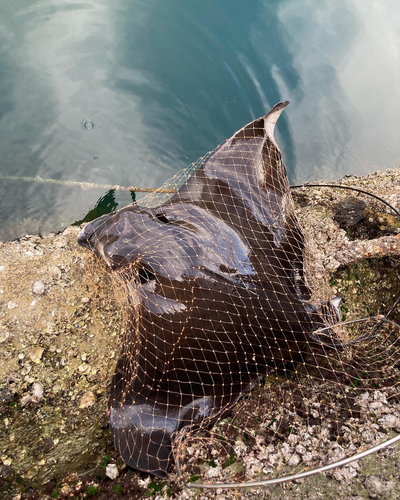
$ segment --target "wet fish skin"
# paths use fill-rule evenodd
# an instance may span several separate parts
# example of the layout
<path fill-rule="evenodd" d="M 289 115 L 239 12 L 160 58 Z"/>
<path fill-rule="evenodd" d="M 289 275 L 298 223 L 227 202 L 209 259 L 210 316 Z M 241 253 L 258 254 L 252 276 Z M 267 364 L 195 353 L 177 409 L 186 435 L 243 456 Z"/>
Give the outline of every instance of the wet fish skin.
<path fill-rule="evenodd" d="M 113 381 L 110 399 L 111 414 L 110 421 L 114 442 L 126 462 L 133 467 L 164 478 L 172 462 L 172 439 L 183 427 L 210 424 L 247 392 L 270 370 L 294 362 L 315 344 L 311 333 L 318 328 L 337 321 L 333 307 L 331 317 L 320 315 L 321 306 L 313 304 L 304 269 L 304 237 L 296 218 L 285 169 L 273 132 L 278 117 L 288 102 L 277 103 L 268 114 L 250 123 L 237 132 L 214 152 L 167 203 L 153 209 L 137 206 L 130 206 L 89 223 L 79 237 L 79 243 L 95 251 L 123 278 L 128 296 L 130 317 Z"/>

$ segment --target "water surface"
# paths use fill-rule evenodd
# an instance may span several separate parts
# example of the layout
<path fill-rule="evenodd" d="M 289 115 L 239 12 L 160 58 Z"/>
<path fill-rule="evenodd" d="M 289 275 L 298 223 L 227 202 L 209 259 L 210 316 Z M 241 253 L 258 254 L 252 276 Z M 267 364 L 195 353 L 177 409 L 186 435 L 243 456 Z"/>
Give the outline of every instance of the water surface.
<path fill-rule="evenodd" d="M 400 3 L 396 0 L 365 1 L 281 0 L 246 2 L 239 0 L 168 0 L 130 0 L 44 1 L 15 0 L 0 3 L 0 175 L 27 176 L 112 184 L 157 187 L 178 171 L 221 142 L 246 123 L 263 114 L 279 100 L 290 100 L 291 104 L 280 119 L 277 136 L 292 184 L 321 178 L 334 179 L 346 174 L 364 174 L 374 170 L 397 167 L 400 162 L 400 26 Z M 82 220 L 104 198 L 100 211 L 131 203 L 129 194 L 23 182 L 0 180 L 1 217 L 0 239 L 10 239 L 29 232 L 58 230 L 76 220 Z"/>

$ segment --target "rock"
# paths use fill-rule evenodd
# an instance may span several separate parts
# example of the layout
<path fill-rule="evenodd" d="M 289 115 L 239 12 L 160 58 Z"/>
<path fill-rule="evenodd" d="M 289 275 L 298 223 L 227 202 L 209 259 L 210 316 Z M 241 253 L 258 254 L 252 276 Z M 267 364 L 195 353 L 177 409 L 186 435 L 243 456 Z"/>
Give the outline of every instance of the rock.
<path fill-rule="evenodd" d="M 376 498 L 376 494 L 381 494 L 386 488 L 385 483 L 377 476 L 370 476 L 365 479 L 364 485 L 372 497 L 371 492 Z"/>
<path fill-rule="evenodd" d="M 43 282 L 43 281 L 40 280 L 33 283 L 32 292 L 37 295 L 41 295 L 44 294 L 45 290 L 45 286 Z"/>
<path fill-rule="evenodd" d="M 28 375 L 31 370 L 31 367 L 29 363 L 26 363 L 22 370 L 21 371 L 21 375 L 26 376 L 24 375 Z"/>
<path fill-rule="evenodd" d="M 40 401 L 40 399 L 42 399 L 44 391 L 43 388 L 42 384 L 38 382 L 37 382 L 33 384 L 32 391 L 32 401 L 35 402 L 35 403 Z"/>
<path fill-rule="evenodd" d="M 82 363 L 78 368 L 79 372 L 83 373 L 87 371 L 90 366 L 86 363 Z"/>
<path fill-rule="evenodd" d="M 10 466 L 12 463 L 12 459 L 8 457 L 4 457 L 4 459 L 2 456 L 2 462 L 4 466 Z"/>
<path fill-rule="evenodd" d="M 106 466 L 106 470 L 105 472 L 106 476 L 113 480 L 117 478 L 119 474 L 119 472 L 116 464 L 109 464 Z"/>
<path fill-rule="evenodd" d="M 96 400 L 96 398 L 93 392 L 89 391 L 85 393 L 84 393 L 81 398 L 79 404 L 79 408 L 83 409 L 94 405 Z"/>
<path fill-rule="evenodd" d="M 298 444 L 300 445 L 297 445 L 295 449 L 298 454 L 303 455 L 308 451 L 306 449 L 302 444 Z"/>
<path fill-rule="evenodd" d="M 42 384 L 36 381 L 33 385 L 32 389 L 30 394 L 27 394 L 21 398 L 21 406 L 24 406 L 29 403 L 38 403 L 43 397 L 44 390 Z"/>
<path fill-rule="evenodd" d="M 378 419 L 378 423 L 384 427 L 387 428 L 392 429 L 390 428 L 395 428 L 396 430 L 400 428 L 400 420 L 398 416 L 390 414 L 389 414 L 387 415 L 386 415 L 382 418 Z"/>
<path fill-rule="evenodd" d="M 60 492 L 63 496 L 67 497 L 68 496 L 72 493 L 73 490 L 72 489 L 69 485 L 65 485 L 61 488 Z"/>
<path fill-rule="evenodd" d="M 11 334 L 9 331 L 5 330 L 6 331 L 0 331 L 0 344 L 5 342 L 10 339 L 12 335 Z"/>
<path fill-rule="evenodd" d="M 295 453 L 289 458 L 288 463 L 288 465 L 293 467 L 297 466 L 300 462 L 300 456 Z"/>
<path fill-rule="evenodd" d="M 55 246 L 59 248 L 63 248 L 67 247 L 68 242 L 66 238 L 64 237 L 59 237 L 55 239 L 54 244 Z"/>
<path fill-rule="evenodd" d="M 34 363 L 39 364 L 43 354 L 44 350 L 43 348 L 39 347 L 38 347 L 34 349 L 29 353 L 30 360 L 31 359 Z"/>
<path fill-rule="evenodd" d="M 52 266 L 50 269 L 50 274 L 53 279 L 57 280 L 61 278 L 62 274 L 61 270 L 56 266 Z"/>
<path fill-rule="evenodd" d="M 0 276 L 0 455 L 5 454 L 13 459 L 12 466 L 16 476 L 24 479 L 21 483 L 14 479 L 13 490 L 26 492 L 30 486 L 41 489 L 41 485 L 54 477 L 60 478 L 72 471 L 81 473 L 87 470 L 87 466 L 95 467 L 97 456 L 91 445 L 96 442 L 101 450 L 107 446 L 109 435 L 105 429 L 106 381 L 110 381 L 115 369 L 115 361 L 110 358 L 110 350 L 119 350 L 118 338 L 111 335 L 120 329 L 120 306 L 107 288 L 109 276 L 91 264 L 84 270 L 80 264 L 87 259 L 86 251 L 75 244 L 79 229 L 71 229 L 67 244 L 60 249 L 53 243 L 61 236 L 49 235 L 36 244 L 36 237 L 27 237 L 28 246 L 20 242 L 0 243 L 0 263 L 5 266 Z M 86 328 L 73 328 L 84 306 L 84 314 L 89 313 L 93 323 L 87 322 Z M 96 361 L 96 370 L 86 363 L 84 377 L 78 370 L 82 356 Z M 56 435 L 60 445 L 38 450 L 38 444 L 50 436 L 56 443 Z M 45 284 L 45 294 L 33 294 L 33 284 L 40 280 Z M 41 256 L 34 250 L 28 260 L 25 251 L 39 245 L 44 251 Z M 95 342 L 99 334 L 106 341 Z M 96 295 L 91 293 L 96 282 Z M 90 300 L 86 303 L 80 300 L 84 297 Z M 0 472 L 0 492 L 3 479 Z M 35 300 L 35 308 L 30 307 Z"/>
<path fill-rule="evenodd" d="M 26 395 L 22 397 L 20 402 L 22 407 L 23 406 L 24 406 L 30 402 L 31 402 L 32 398 L 33 397 L 29 394 Z"/>
<path fill-rule="evenodd" d="M 332 475 L 337 481 L 342 482 L 346 482 L 350 483 L 355 476 L 357 476 L 357 471 L 351 466 L 346 466 L 348 467 L 343 467 L 335 469 L 332 473 Z"/>

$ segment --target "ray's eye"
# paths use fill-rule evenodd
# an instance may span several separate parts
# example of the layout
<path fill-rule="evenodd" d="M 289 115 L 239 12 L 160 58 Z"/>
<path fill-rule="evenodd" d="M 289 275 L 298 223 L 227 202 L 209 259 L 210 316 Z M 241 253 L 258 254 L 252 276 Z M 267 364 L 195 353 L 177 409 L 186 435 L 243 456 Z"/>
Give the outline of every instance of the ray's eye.
<path fill-rule="evenodd" d="M 161 212 L 156 214 L 156 218 L 161 222 L 166 224 L 170 223 L 170 222 L 166 216 Z"/>
<path fill-rule="evenodd" d="M 155 274 L 148 270 L 149 269 L 141 268 L 138 272 L 138 280 L 140 284 L 144 284 L 149 282 L 152 281 L 156 280 L 156 278 Z"/>

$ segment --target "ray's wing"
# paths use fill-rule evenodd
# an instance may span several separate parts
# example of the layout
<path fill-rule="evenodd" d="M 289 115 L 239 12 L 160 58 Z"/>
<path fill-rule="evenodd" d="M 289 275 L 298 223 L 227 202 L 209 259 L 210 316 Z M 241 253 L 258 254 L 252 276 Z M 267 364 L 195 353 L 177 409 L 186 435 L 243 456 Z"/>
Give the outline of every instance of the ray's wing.
<path fill-rule="evenodd" d="M 299 300 L 308 301 L 311 296 L 306 280 L 304 268 L 304 238 L 295 215 L 287 177 L 281 154 L 274 137 L 275 125 L 284 108 L 289 104 L 286 100 L 275 105 L 268 114 L 251 122 L 238 131 L 215 151 L 169 202 L 158 209 L 158 212 L 179 220 L 179 204 L 190 203 L 202 207 L 232 227 L 244 238 L 252 253 L 254 267 L 261 273 L 267 273 L 272 279 L 275 269 L 284 270 L 288 285 Z M 279 273 L 277 281 L 282 280 Z"/>
<path fill-rule="evenodd" d="M 287 361 L 294 362 L 296 355 L 309 345 L 308 334 L 315 328 L 313 319 L 302 301 L 310 296 L 303 270 L 304 240 L 294 213 L 285 168 L 273 135 L 275 123 L 287 102 L 281 102 L 266 115 L 248 124 L 232 136 L 209 157 L 171 200 L 154 209 L 132 206 L 89 224 L 79 242 L 93 249 L 114 268 L 125 285 L 130 315 L 121 354 L 113 380 L 110 401 L 111 412 L 110 419 L 114 443 L 128 465 L 164 477 L 171 461 L 173 435 L 184 426 L 197 426 L 228 409 L 272 367 L 276 368 Z"/>

